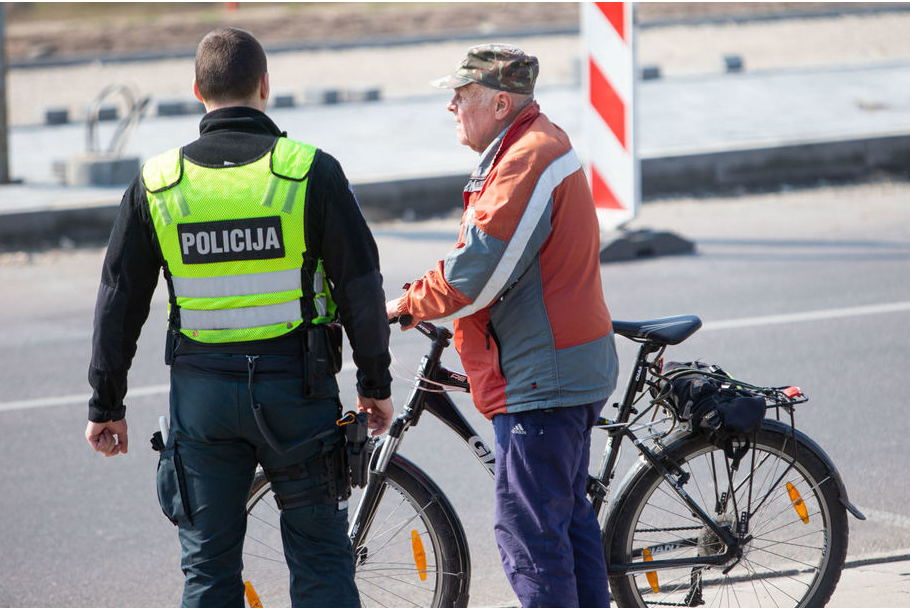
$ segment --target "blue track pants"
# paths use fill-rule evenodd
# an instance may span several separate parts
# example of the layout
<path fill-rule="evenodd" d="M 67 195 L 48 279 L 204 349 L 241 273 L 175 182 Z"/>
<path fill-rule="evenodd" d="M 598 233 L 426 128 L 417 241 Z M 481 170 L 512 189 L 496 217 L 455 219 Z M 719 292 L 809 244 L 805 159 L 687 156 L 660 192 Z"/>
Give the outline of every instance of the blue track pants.
<path fill-rule="evenodd" d="M 523 608 L 609 608 L 609 596 L 606 567 L 598 522 L 586 494 L 591 431 L 605 402 L 598 402 L 593 404 L 498 415 L 493 417 L 496 445 L 496 508 L 494 529 L 505 572 Z"/>

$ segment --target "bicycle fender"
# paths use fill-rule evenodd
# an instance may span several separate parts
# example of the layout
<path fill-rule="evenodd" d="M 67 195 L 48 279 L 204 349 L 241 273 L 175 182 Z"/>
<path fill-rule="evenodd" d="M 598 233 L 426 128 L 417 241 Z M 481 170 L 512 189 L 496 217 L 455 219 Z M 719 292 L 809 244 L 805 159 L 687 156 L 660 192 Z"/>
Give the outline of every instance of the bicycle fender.
<path fill-rule="evenodd" d="M 807 447 L 812 453 L 816 457 L 826 466 L 831 476 L 835 481 L 838 489 L 839 496 L 839 500 L 849 513 L 861 521 L 865 521 L 866 517 L 858 508 L 849 501 L 847 491 L 845 485 L 839 472 L 832 460 L 822 448 L 811 438 L 804 433 L 797 429 L 793 429 L 788 425 L 772 419 L 766 419 L 763 424 L 763 428 L 773 428 L 782 432 L 789 433 L 795 431 L 796 436 L 803 446 Z"/>
<path fill-rule="evenodd" d="M 615 521 L 621 511 L 620 505 L 618 503 L 618 498 L 624 495 L 626 490 L 646 469 L 650 468 L 650 464 L 645 460 L 643 456 L 639 455 L 635 465 L 631 466 L 619 483 L 614 494 L 605 504 L 607 511 L 607 517 L 603 529 L 602 540 L 607 560 L 608 572 L 612 572 L 610 563 L 613 531 L 615 530 Z"/>

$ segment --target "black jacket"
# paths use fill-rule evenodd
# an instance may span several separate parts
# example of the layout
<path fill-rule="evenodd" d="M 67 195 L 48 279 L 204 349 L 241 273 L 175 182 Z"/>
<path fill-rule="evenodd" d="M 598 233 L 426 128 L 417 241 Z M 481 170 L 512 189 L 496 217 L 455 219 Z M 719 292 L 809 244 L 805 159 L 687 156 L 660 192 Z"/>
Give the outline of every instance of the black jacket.
<path fill-rule="evenodd" d="M 389 332 L 376 245 L 338 161 L 320 150 L 316 154 L 308 177 L 304 231 L 308 253 L 323 259 L 326 273 L 333 285 L 332 295 L 353 350 L 359 395 L 381 399 L 390 396 L 388 340 Z M 103 267 L 95 311 L 92 359 L 87 376 L 94 391 L 89 403 L 89 420 L 99 422 L 121 419 L 126 412 L 122 402 L 127 390 L 127 372 L 133 359 L 141 328 L 149 314 L 150 304 L 164 260 L 159 249 L 141 176 L 137 176 L 125 192 L 113 227 Z M 252 108 L 233 107 L 216 110 L 205 115 L 200 124 L 200 138 L 184 147 L 184 156 L 197 164 L 207 166 L 249 163 L 267 154 L 282 133 L 266 115 Z M 242 345 L 244 354 L 286 352 L 289 341 L 301 341 L 298 334 Z M 239 352 L 220 344 L 211 348 L 213 352 Z"/>

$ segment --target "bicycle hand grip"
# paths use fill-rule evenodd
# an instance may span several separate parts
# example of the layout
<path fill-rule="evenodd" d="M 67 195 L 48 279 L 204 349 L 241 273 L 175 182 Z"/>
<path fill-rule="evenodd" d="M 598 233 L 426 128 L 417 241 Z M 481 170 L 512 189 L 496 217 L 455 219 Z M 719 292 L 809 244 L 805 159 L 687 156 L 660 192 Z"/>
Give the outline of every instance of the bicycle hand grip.
<path fill-rule="evenodd" d="M 405 314 L 398 316 L 389 318 L 389 325 L 397 323 L 405 327 L 412 325 L 413 321 L 413 316 Z"/>

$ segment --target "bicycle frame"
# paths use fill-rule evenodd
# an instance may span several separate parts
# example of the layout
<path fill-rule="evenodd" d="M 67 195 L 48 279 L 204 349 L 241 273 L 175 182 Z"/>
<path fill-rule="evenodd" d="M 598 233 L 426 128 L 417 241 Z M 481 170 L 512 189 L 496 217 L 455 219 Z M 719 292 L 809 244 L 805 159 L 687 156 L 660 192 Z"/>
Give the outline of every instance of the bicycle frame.
<path fill-rule="evenodd" d="M 382 482 L 386 470 L 406 431 L 417 424 L 424 411 L 429 412 L 451 429 L 466 445 L 492 477 L 494 473 L 495 458 L 493 452 L 485 443 L 450 398 L 444 392 L 437 392 L 440 385 L 464 392 L 469 392 L 467 376 L 447 369 L 441 365 L 440 358 L 443 350 L 450 345 L 451 332 L 445 328 L 422 323 L 415 327 L 432 340 L 430 352 L 422 358 L 417 376 L 418 381 L 411 393 L 401 415 L 394 420 L 386 437 L 379 442 L 377 451 L 372 460 L 370 479 L 364 491 L 364 495 L 352 517 L 349 535 L 355 547 L 359 546 L 363 534 L 372 522 L 361 522 L 361 513 L 366 509 L 369 514 L 381 498 L 384 486 Z"/>
<path fill-rule="evenodd" d="M 600 419 L 597 425 L 609 434 L 598 477 L 589 476 L 588 493 L 596 514 L 600 516 L 618 460 L 622 441 L 628 438 L 646 461 L 666 479 L 682 501 L 726 546 L 726 551 L 713 555 L 608 565 L 610 573 L 623 574 L 644 571 L 656 571 L 684 566 L 712 566 L 725 564 L 742 555 L 742 547 L 752 537 L 734 533 L 731 528 L 720 524 L 682 488 L 688 476 L 645 445 L 647 438 L 640 438 L 629 428 L 651 408 L 639 414 L 634 406 L 646 388 L 649 369 L 666 348 L 666 344 L 644 339 L 629 338 L 641 343 L 622 402 L 618 404 L 618 415 L 615 421 Z M 415 328 L 433 341 L 430 350 L 422 359 L 417 375 L 417 383 L 411 393 L 402 413 L 392 424 L 387 437 L 380 441 L 372 464 L 370 480 L 364 492 L 364 496 L 351 520 L 350 535 L 355 548 L 371 522 L 360 522 L 360 514 L 365 508 L 370 514 L 382 495 L 384 474 L 406 431 L 417 424 L 425 410 L 436 417 L 458 436 L 492 477 L 495 469 L 495 456 L 446 393 L 440 391 L 440 387 L 469 392 L 467 377 L 442 367 L 440 358 L 452 335 L 446 328 L 420 322 Z M 697 538 L 678 540 L 679 545 L 697 543 Z"/>

